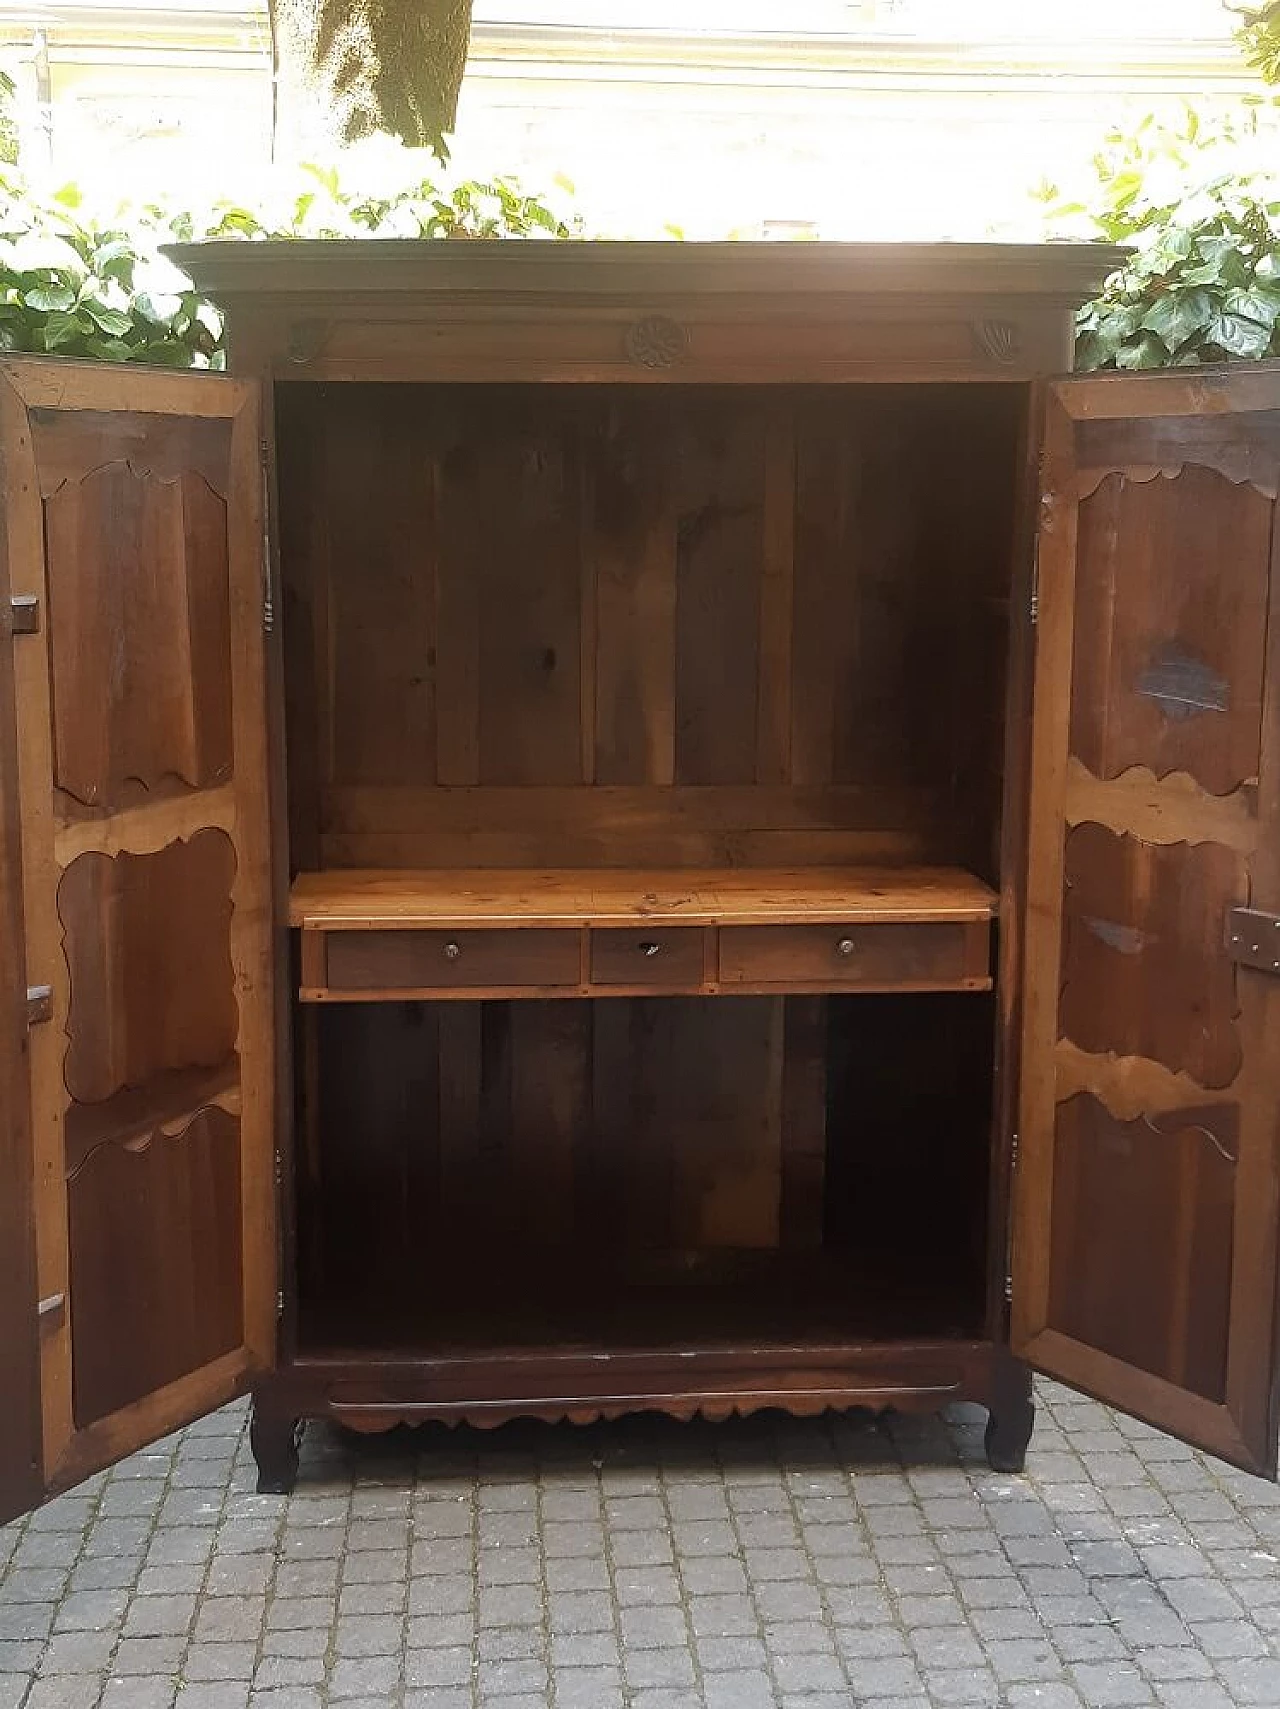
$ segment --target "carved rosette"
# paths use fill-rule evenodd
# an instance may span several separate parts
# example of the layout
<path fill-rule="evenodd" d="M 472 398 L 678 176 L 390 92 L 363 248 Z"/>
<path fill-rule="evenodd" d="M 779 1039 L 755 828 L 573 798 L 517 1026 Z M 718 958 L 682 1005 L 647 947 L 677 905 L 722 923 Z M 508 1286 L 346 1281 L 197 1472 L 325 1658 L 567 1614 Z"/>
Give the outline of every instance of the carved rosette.
<path fill-rule="evenodd" d="M 1006 367 L 1015 365 L 1021 353 L 1021 343 L 1020 330 L 1016 324 L 1000 320 L 983 320 L 972 323 L 973 339 L 976 351 L 987 360 L 998 366 Z"/>
<path fill-rule="evenodd" d="M 688 336 L 685 328 L 669 317 L 661 315 L 651 315 L 634 322 L 627 328 L 624 339 L 624 346 L 627 358 L 633 365 L 657 370 L 673 367 L 685 357 L 688 347 Z"/>

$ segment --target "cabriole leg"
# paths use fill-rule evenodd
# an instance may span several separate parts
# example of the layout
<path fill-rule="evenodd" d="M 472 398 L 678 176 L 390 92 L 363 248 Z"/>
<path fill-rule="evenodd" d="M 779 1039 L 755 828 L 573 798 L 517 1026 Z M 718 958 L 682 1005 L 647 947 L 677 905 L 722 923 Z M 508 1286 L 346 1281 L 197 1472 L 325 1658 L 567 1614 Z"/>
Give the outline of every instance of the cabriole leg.
<path fill-rule="evenodd" d="M 989 1465 L 998 1472 L 1020 1473 L 1024 1470 L 1027 1450 L 1034 1426 L 1035 1410 L 1032 1398 L 1032 1379 L 1029 1367 L 1007 1354 L 997 1354 L 993 1370 L 985 1444 Z"/>
<path fill-rule="evenodd" d="M 250 1430 L 250 1444 L 258 1470 L 257 1491 L 261 1494 L 289 1494 L 294 1489 L 298 1467 L 302 1420 L 265 1403 L 261 1397 L 255 1395 Z"/>

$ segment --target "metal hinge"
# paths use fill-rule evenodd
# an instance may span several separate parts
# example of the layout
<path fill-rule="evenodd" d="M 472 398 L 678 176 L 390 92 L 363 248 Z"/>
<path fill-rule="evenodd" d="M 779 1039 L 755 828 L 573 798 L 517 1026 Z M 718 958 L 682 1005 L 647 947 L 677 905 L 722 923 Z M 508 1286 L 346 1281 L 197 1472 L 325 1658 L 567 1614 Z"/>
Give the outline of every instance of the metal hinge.
<path fill-rule="evenodd" d="M 1231 959 L 1244 966 L 1270 973 L 1280 973 L 1280 914 L 1254 908 L 1236 907 L 1229 910 L 1227 916 L 1226 943 Z"/>
<path fill-rule="evenodd" d="M 1033 553 L 1033 560 L 1029 606 L 1030 620 L 1033 627 L 1038 623 L 1039 605 L 1040 558 L 1039 542 L 1037 541 Z"/>
<path fill-rule="evenodd" d="M 273 634 L 275 619 L 275 606 L 273 584 L 271 542 L 267 503 L 270 450 L 269 442 L 264 438 L 259 441 L 260 464 L 262 475 L 262 572 L 263 594 L 262 618 L 264 634 Z"/>
<path fill-rule="evenodd" d="M 49 1021 L 52 1017 L 52 991 L 50 985 L 38 985 L 26 987 L 27 1021 L 28 1026 Z"/>
<path fill-rule="evenodd" d="M 276 1301 L 276 1315 L 278 1321 L 283 1319 L 285 1307 L 285 1295 L 283 1289 L 277 1290 Z"/>
<path fill-rule="evenodd" d="M 62 1326 L 65 1322 L 66 1294 L 61 1292 L 40 1299 L 37 1306 L 37 1314 L 38 1324 L 41 1331 L 51 1331 Z"/>
<path fill-rule="evenodd" d="M 8 623 L 9 632 L 13 635 L 27 635 L 39 633 L 40 625 L 40 603 L 37 596 L 11 596 Z"/>
<path fill-rule="evenodd" d="M 276 1150 L 274 1156 L 274 1167 L 275 1183 L 278 1188 L 283 1186 L 284 1177 L 283 1160 L 281 1152 Z"/>
<path fill-rule="evenodd" d="M 1020 1137 L 1016 1129 L 1011 1136 L 1010 1166 L 1012 1171 L 1016 1171 L 1019 1157 L 1019 1149 Z"/>
<path fill-rule="evenodd" d="M 1013 1299 L 1013 1278 L 1010 1270 L 1006 1270 L 1004 1289 L 1004 1296 L 1006 1303 L 1011 1304 Z"/>

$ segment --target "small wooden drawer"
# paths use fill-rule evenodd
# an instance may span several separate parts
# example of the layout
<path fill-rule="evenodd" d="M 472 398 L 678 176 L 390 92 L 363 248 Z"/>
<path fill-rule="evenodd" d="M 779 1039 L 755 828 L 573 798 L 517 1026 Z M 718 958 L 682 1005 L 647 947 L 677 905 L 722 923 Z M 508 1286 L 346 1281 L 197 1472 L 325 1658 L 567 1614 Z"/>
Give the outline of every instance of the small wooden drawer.
<path fill-rule="evenodd" d="M 327 934 L 326 986 L 332 991 L 455 989 L 577 986 L 580 979 L 580 936 L 577 930 L 528 929 L 484 930 L 386 930 L 334 932 Z"/>
<path fill-rule="evenodd" d="M 633 929 L 596 929 L 591 933 L 590 962 L 592 984 L 599 985 L 629 986 L 696 987 L 704 982 L 704 931 L 698 928 L 652 929 L 639 926 Z"/>
<path fill-rule="evenodd" d="M 988 920 L 863 923 L 722 928 L 719 934 L 719 980 L 723 986 L 738 984 L 831 988 L 912 989 L 974 989 L 989 984 L 990 925 Z"/>

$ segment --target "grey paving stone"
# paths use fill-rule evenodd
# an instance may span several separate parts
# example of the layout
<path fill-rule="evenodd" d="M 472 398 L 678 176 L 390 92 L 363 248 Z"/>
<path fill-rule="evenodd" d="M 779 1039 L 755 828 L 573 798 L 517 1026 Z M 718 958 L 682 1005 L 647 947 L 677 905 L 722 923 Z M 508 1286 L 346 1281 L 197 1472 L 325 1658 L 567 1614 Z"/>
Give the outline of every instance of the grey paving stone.
<path fill-rule="evenodd" d="M 245 1408 L 235 1406 L 0 1533 L 0 1709 L 510 1709 L 850 1709 L 1278 1709 L 1280 1697 L 1280 1503 L 1276 1492 L 1052 1385 L 1041 1385 L 1041 1426 L 1025 1478 L 994 1477 L 981 1459 L 981 1411 L 957 1408 L 949 1424 L 750 1418 L 720 1432 L 637 1420 L 612 1430 L 504 1433 L 359 1452 L 320 1428 L 307 1433 L 302 1481 L 292 1499 L 257 1498 L 244 1442 Z"/>
<path fill-rule="evenodd" d="M 695 1681 L 694 1661 L 691 1652 L 684 1648 L 658 1649 L 623 1651 L 623 1665 L 625 1684 L 637 1694 L 643 1689 L 692 1687 Z"/>
<path fill-rule="evenodd" d="M 244 1683 L 225 1681 L 189 1683 L 182 1689 L 176 1701 L 175 1709 L 245 1709 L 249 1701 L 249 1686 Z"/>
<path fill-rule="evenodd" d="M 107 1681 L 101 1697 L 100 1709 L 172 1709 L 179 1688 L 171 1678 L 142 1679 L 138 1678 L 115 1678 Z M 241 1709 L 247 1698 L 247 1685 L 240 1700 Z"/>

